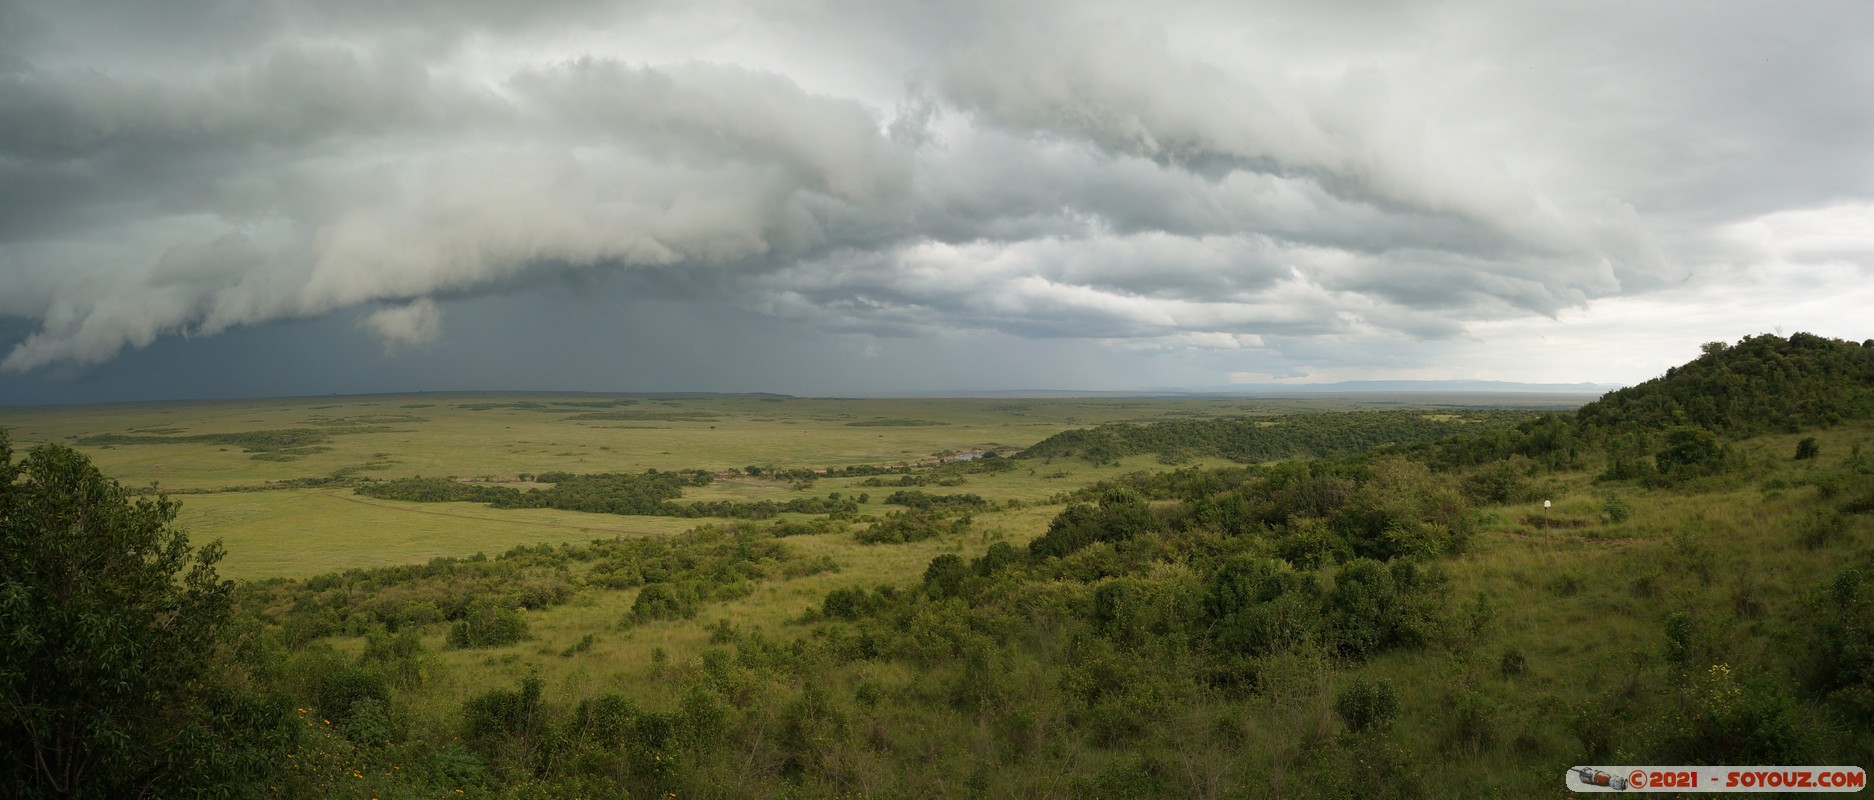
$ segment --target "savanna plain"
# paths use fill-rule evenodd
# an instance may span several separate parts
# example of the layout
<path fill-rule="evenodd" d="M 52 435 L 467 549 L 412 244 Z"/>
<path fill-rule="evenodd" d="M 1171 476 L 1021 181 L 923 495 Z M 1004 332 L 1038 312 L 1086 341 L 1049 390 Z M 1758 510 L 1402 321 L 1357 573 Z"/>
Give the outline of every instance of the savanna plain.
<path fill-rule="evenodd" d="M 173 696 L 201 713 L 169 712 L 200 762 L 163 771 L 158 796 L 295 797 L 1527 797 L 1568 795 L 1563 771 L 1587 764 L 1874 764 L 1874 345 L 1797 334 L 1718 343 L 1661 378 L 1598 398 L 1537 395 L 835 399 L 758 395 L 424 394 L 0 409 L 16 460 L 36 448 L 70 453 L 73 475 L 94 466 L 104 493 L 221 552 L 213 565 L 226 597 L 189 689 Z"/>

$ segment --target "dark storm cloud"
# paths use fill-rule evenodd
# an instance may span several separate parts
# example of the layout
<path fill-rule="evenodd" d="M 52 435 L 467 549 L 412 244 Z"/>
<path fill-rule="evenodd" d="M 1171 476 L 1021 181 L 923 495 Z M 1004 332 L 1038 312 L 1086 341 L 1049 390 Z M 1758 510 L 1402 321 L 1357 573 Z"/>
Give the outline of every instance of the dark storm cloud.
<path fill-rule="evenodd" d="M 348 312 L 394 356 L 460 334 L 444 317 L 448 304 L 568 280 L 629 287 L 636 296 L 734 307 L 819 331 L 912 338 L 965 329 L 1038 339 L 1087 339 L 1121 352 L 1276 349 L 1299 357 L 1360 342 L 1460 337 L 1480 324 L 1560 314 L 1762 261 L 1867 264 L 1867 238 L 1839 233 L 1866 215 L 1874 157 L 1862 144 L 1874 119 L 1854 91 L 1873 90 L 1864 4 L 1817 9 L 1815 26 L 1668 4 L 1637 9 L 1361 4 L 1191 5 L 1148 14 L 1125 5 L 960 3 L 496 2 L 49 3 L 0 1 L 0 316 L 21 320 L 0 365 L 13 372 L 102 363 L 157 340 Z"/>

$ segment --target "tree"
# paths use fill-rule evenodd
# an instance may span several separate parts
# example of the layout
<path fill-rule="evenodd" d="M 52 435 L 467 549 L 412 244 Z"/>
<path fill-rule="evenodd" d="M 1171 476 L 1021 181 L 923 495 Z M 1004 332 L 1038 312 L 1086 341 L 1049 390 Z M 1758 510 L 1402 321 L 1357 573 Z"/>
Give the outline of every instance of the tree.
<path fill-rule="evenodd" d="M 290 740 L 289 702 L 236 690 L 228 675 L 237 668 L 220 645 L 229 617 L 231 583 L 219 579 L 214 566 L 223 553 L 218 542 L 194 549 L 184 532 L 172 526 L 178 505 L 166 497 L 134 499 L 75 450 L 59 445 L 40 445 L 15 465 L 9 439 L 0 429 L 0 684 L 0 794 L 20 798 L 236 795 L 263 778 L 259 750 Z"/>

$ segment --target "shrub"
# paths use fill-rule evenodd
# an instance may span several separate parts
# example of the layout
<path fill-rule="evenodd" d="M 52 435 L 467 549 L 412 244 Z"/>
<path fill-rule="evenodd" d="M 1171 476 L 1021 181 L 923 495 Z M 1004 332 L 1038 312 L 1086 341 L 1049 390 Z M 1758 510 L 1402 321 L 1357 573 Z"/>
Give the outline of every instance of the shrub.
<path fill-rule="evenodd" d="M 1815 639 L 1810 649 L 1813 659 L 1811 681 L 1815 688 L 1826 694 L 1848 715 L 1864 725 L 1874 724 L 1874 587 L 1869 586 L 1866 574 L 1862 569 L 1850 568 L 1842 572 L 1814 605 Z"/>
<path fill-rule="evenodd" d="M 867 544 L 885 544 L 908 543 L 926 540 L 948 533 L 959 534 L 967 530 L 973 519 L 966 514 L 952 521 L 940 511 L 929 509 L 913 509 L 907 511 L 890 513 L 883 519 L 856 533 L 855 540 Z"/>
<path fill-rule="evenodd" d="M 1809 763 L 1816 749 L 1803 730 L 1813 728 L 1797 720 L 1790 698 L 1763 676 L 1747 680 L 1726 664 L 1712 665 L 1690 688 L 1690 702 L 1683 707 L 1680 723 L 1669 727 L 1657 752 L 1677 763 L 1777 764 Z"/>
<path fill-rule="evenodd" d="M 1806 437 L 1799 441 L 1794 458 L 1797 460 L 1807 460 L 1816 458 L 1820 453 L 1820 449 L 1815 437 Z"/>
<path fill-rule="evenodd" d="M 1320 637 L 1322 614 L 1320 592 L 1312 580 L 1296 573 L 1280 562 L 1246 556 L 1237 556 L 1226 562 L 1209 581 L 1204 597 L 1204 615 L 1211 623 L 1213 636 L 1224 652 L 1251 656 L 1283 651 Z"/>
<path fill-rule="evenodd" d="M 531 675 L 523 680 L 519 690 L 495 689 L 467 700 L 463 708 L 463 733 L 465 739 L 487 745 L 503 738 L 523 737 L 538 733 L 543 723 L 543 712 L 541 704 L 542 682 L 538 676 Z"/>
<path fill-rule="evenodd" d="M 1276 555 L 1298 569 L 1311 569 L 1345 560 L 1351 557 L 1351 547 L 1324 522 L 1318 518 L 1298 517 L 1292 519 L 1275 543 Z"/>
<path fill-rule="evenodd" d="M 934 595 L 940 597 L 952 597 L 961 593 L 964 581 L 969 576 L 970 570 L 960 557 L 954 554 L 943 554 L 934 558 L 929 564 L 923 576 L 925 587 Z"/>
<path fill-rule="evenodd" d="M 1345 656 L 1359 658 L 1367 657 L 1400 640 L 1400 619 L 1397 588 L 1392 575 L 1382 563 L 1362 558 L 1347 564 L 1338 577 L 1328 599 L 1329 620 L 1336 648 Z"/>
<path fill-rule="evenodd" d="M 1488 504 L 1504 504 L 1527 499 L 1530 492 L 1528 478 L 1511 461 L 1499 461 L 1484 467 L 1464 478 L 1461 485 L 1464 495 L 1473 502 Z"/>
<path fill-rule="evenodd" d="M 1802 523 L 1799 533 L 1799 543 L 1807 549 L 1819 549 L 1840 538 L 1847 533 L 1848 519 L 1841 512 L 1832 510 L 1822 510 L 1814 513 Z"/>
<path fill-rule="evenodd" d="M 375 664 L 393 680 L 405 687 L 416 686 L 423 678 L 421 638 L 414 629 L 406 629 L 394 635 L 380 629 L 375 629 L 367 633 L 364 650 L 359 659 L 360 664 Z"/>
<path fill-rule="evenodd" d="M 1357 678 L 1335 695 L 1334 709 L 1349 729 L 1356 732 L 1387 727 L 1399 714 L 1401 703 L 1396 689 L 1389 681 Z"/>
<path fill-rule="evenodd" d="M 529 635 L 527 622 L 519 611 L 486 603 L 477 603 L 469 608 L 464 618 L 453 625 L 447 635 L 447 642 L 450 647 L 458 649 L 494 647 L 510 644 L 526 639 Z"/>
<path fill-rule="evenodd" d="M 685 619 L 695 616 L 697 603 L 694 593 L 668 583 L 651 583 L 642 588 L 634 601 L 631 616 L 633 622 Z"/>
<path fill-rule="evenodd" d="M 855 587 L 843 587 L 829 591 L 823 602 L 822 613 L 826 618 L 853 620 L 862 615 L 870 605 L 867 590 Z"/>
<path fill-rule="evenodd" d="M 1606 521 L 1616 523 L 1625 521 L 1631 517 L 1632 513 L 1631 507 L 1617 495 L 1611 493 L 1605 497 L 1603 504 L 1603 515 Z"/>
<path fill-rule="evenodd" d="M 1525 655 L 1518 648 L 1510 648 L 1503 653 L 1499 662 L 1499 671 L 1505 677 L 1514 677 L 1522 675 L 1527 671 L 1527 663 Z"/>
<path fill-rule="evenodd" d="M 299 669 L 307 674 L 305 678 L 314 707 L 327 718 L 342 721 L 353 715 L 354 709 L 368 703 L 375 703 L 381 708 L 389 705 L 390 698 L 390 681 L 382 670 L 370 665 L 347 664 L 328 651 L 323 654 L 310 654 L 299 663 Z"/>
<path fill-rule="evenodd" d="M 1479 692 L 1467 689 L 1459 692 L 1450 708 L 1452 742 L 1459 747 L 1473 753 L 1493 746 L 1496 740 L 1495 732 L 1498 727 L 1495 707 Z"/>

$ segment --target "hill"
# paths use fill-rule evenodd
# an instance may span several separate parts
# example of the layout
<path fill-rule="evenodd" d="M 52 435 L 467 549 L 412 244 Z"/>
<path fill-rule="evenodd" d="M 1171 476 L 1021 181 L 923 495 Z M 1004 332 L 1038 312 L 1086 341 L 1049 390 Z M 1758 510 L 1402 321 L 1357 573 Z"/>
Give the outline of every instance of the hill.
<path fill-rule="evenodd" d="M 1576 411 L 1580 426 L 1607 432 L 1662 431 L 1685 424 L 1736 435 L 1835 425 L 1845 420 L 1874 418 L 1874 340 L 1857 343 L 1797 332 L 1786 339 L 1775 335 L 1746 336 L 1735 345 L 1714 342 L 1704 345 L 1700 357 L 1641 384 L 1615 391 Z"/>
<path fill-rule="evenodd" d="M 1020 456 L 1027 459 L 1077 457 L 1099 463 L 1139 454 L 1156 454 L 1166 463 L 1179 463 L 1194 457 L 1219 457 L 1242 463 L 1294 458 L 1327 458 L 1363 452 L 1390 445 L 1402 447 L 1425 444 L 1465 433 L 1508 428 L 1544 416 L 1547 412 L 1504 410 L 1431 410 L 1412 410 L 1293 414 L 1201 420 L 1175 420 L 1142 424 L 1119 423 L 1060 432 L 1028 448 Z"/>

